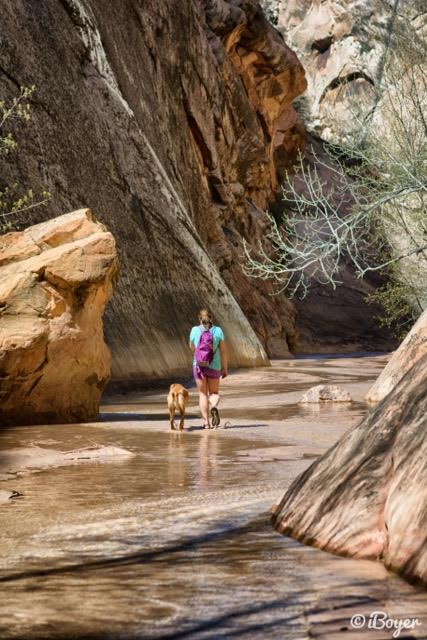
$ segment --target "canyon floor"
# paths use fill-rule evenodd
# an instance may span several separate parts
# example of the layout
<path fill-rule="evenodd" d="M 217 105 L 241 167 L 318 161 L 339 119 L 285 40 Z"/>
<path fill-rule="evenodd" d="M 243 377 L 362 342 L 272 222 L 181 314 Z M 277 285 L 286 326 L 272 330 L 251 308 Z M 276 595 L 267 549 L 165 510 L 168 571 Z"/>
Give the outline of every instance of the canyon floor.
<path fill-rule="evenodd" d="M 98 423 L 10 428 L 0 434 L 0 460 L 8 460 L 8 466 L 0 469 L 1 518 L 0 633 L 1 639 L 201 639 L 260 638 L 264 639 L 357 638 L 380 640 L 393 637 L 393 629 L 351 628 L 351 617 L 360 613 L 368 620 L 372 612 L 381 611 L 393 619 L 418 618 L 418 625 L 398 638 L 427 638 L 427 594 L 385 570 L 381 563 L 341 558 L 304 546 L 275 532 L 269 523 L 269 510 L 295 478 L 370 409 L 362 399 L 387 360 L 387 356 L 368 354 L 362 357 L 320 357 L 273 361 L 272 367 L 232 372 L 222 383 L 221 416 L 224 429 L 201 430 L 195 388 L 190 389 L 190 404 L 184 432 L 170 432 L 166 412 L 166 390 L 105 398 Z M 352 393 L 353 403 L 306 405 L 297 404 L 305 389 L 320 383 L 340 384 Z M 83 454 L 90 450 L 110 452 L 103 458 Z"/>

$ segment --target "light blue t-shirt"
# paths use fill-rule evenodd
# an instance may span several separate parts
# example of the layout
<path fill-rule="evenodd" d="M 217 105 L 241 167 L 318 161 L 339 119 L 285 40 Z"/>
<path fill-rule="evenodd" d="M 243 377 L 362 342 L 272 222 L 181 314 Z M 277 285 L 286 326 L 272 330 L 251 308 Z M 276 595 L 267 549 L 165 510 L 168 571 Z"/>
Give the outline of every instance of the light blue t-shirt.
<path fill-rule="evenodd" d="M 219 349 L 219 343 L 225 339 L 222 329 L 218 326 L 213 326 L 210 328 L 213 338 L 213 344 L 214 356 L 209 368 L 216 370 L 221 370 L 221 361 Z M 194 344 L 195 348 L 197 348 L 201 335 L 203 329 L 200 325 L 192 327 L 190 334 L 189 341 Z M 193 360 L 193 364 L 196 364 L 194 356 Z"/>

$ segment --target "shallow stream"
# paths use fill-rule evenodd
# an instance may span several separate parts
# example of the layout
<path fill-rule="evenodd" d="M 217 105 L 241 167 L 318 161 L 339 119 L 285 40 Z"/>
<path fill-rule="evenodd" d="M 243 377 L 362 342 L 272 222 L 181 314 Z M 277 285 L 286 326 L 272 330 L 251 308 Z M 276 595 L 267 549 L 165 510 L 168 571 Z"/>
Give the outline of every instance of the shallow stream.
<path fill-rule="evenodd" d="M 392 638 L 392 631 L 367 628 L 351 629 L 351 616 L 381 611 L 394 618 L 417 617 L 421 623 L 413 630 L 400 633 L 400 638 L 427 638 L 427 594 L 385 570 L 380 563 L 339 558 L 282 537 L 271 528 L 268 512 L 294 478 L 369 410 L 362 398 L 385 362 L 385 357 L 369 356 L 364 358 L 306 359 L 273 362 L 273 368 L 237 371 L 224 380 L 220 411 L 225 429 L 210 431 L 200 429 L 194 388 L 184 433 L 169 431 L 164 391 L 106 398 L 99 422 L 90 424 L 11 428 L 0 434 L 0 451 L 37 447 L 65 451 L 96 445 L 121 447 L 136 454 L 103 462 L 81 459 L 75 464 L 38 470 L 36 459 L 32 470 L 16 468 L 0 484 L 0 488 L 24 494 L 1 504 L 0 640 L 161 638 L 216 639 L 240 638 L 285 639 L 326 638 Z M 353 404 L 302 407 L 297 401 L 307 388 L 324 381 L 341 384 L 353 394 Z"/>

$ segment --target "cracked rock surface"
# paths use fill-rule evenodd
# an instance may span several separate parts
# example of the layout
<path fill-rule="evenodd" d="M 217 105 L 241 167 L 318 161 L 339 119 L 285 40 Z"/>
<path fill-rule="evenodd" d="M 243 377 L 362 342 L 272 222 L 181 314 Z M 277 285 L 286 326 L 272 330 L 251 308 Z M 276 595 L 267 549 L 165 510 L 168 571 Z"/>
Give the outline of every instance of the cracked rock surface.
<path fill-rule="evenodd" d="M 297 53 L 307 74 L 308 88 L 304 98 L 305 123 L 308 129 L 323 139 L 337 142 L 344 139 L 346 134 L 358 127 L 360 116 L 377 107 L 382 95 L 386 95 L 390 87 L 384 68 L 390 52 L 411 39 L 414 43 L 425 38 L 427 26 L 424 0 L 413 0 L 409 2 L 378 0 L 289 0 L 279 0 L 277 7 L 278 28 L 285 34 L 288 43 Z"/>

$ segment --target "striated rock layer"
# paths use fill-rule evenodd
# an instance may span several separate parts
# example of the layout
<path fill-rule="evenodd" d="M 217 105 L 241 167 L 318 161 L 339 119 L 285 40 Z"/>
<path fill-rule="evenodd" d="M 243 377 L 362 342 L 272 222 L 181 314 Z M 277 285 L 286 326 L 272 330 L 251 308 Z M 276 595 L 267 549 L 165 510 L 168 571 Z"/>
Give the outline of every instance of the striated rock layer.
<path fill-rule="evenodd" d="M 299 477 L 293 483 L 273 512 L 273 522 L 279 532 L 291 536 L 304 543 L 338 554 L 373 559 L 381 559 L 387 567 L 400 573 L 409 580 L 427 583 L 427 443 L 426 433 L 427 421 L 427 355 L 423 355 L 406 374 L 395 388 L 356 428 L 352 429 Z"/>
<path fill-rule="evenodd" d="M 391 358 L 367 394 L 366 399 L 369 402 L 379 402 L 389 393 L 390 393 L 402 378 L 421 357 L 427 355 L 427 311 L 424 312 L 412 328 L 399 347 L 393 354 Z"/>
<path fill-rule="evenodd" d="M 114 239 L 104 226 L 97 222 L 89 210 L 79 210 L 29 228 L 22 232 L 12 232 L 0 237 L 0 425 L 76 422 L 94 419 L 98 413 L 100 397 L 110 375 L 110 355 L 103 336 L 103 314 L 106 303 L 111 296 L 118 265 Z"/>
<path fill-rule="evenodd" d="M 270 355 L 286 354 L 296 343 L 295 311 L 284 296 L 270 297 L 271 284 L 248 279 L 241 271 L 242 237 L 255 244 L 265 231 L 262 212 L 277 185 L 277 170 L 287 166 L 303 143 L 302 127 L 291 103 L 306 87 L 303 69 L 280 35 L 268 24 L 255 0 L 192 0 L 188 2 L 127 0 L 115 4 L 104 0 L 47 0 L 42 3 L 6 0 L 2 9 L 0 96 L 12 96 L 20 85 L 36 85 L 32 120 L 23 136 L 16 132 L 20 145 L 16 167 L 11 163 L 1 174 L 6 183 L 15 180 L 36 190 L 47 187 L 54 197 L 43 216 L 85 205 L 98 212 L 116 238 L 122 272 L 116 294 L 106 313 L 106 338 L 112 352 L 113 377 L 125 379 L 171 377 L 191 370 L 186 338 L 201 304 L 211 306 L 230 343 L 232 367 L 267 363 L 265 347 Z"/>

